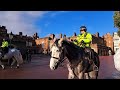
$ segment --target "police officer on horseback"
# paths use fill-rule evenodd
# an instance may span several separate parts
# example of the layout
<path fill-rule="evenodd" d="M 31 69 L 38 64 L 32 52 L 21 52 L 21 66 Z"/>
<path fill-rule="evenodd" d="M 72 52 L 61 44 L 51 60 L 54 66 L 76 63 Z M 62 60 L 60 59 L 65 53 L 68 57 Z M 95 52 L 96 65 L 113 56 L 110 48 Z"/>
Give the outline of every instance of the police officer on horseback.
<path fill-rule="evenodd" d="M 2 44 L 1 49 L 2 47 L 2 58 L 7 52 L 8 54 L 8 51 L 9 47 L 8 49 L 9 43 L 8 42 L 4 37 Z"/>
<path fill-rule="evenodd" d="M 87 30 L 86 26 L 81 26 L 80 29 L 80 34 L 77 36 L 76 41 L 75 39 L 73 43 L 83 48 L 87 56 L 88 53 L 88 56 L 89 60 L 93 59 L 93 51 L 94 53 L 93 49 L 91 49 L 90 45 L 92 41 L 92 35 L 91 34 L 87 32 Z"/>

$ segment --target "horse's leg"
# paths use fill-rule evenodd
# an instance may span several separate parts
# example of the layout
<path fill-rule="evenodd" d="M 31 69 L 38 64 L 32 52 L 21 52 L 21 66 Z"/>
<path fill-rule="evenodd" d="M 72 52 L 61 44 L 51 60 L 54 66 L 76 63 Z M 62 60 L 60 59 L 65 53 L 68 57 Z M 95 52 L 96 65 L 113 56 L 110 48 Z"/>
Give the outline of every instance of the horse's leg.
<path fill-rule="evenodd" d="M 1 61 L 0 59 L 0 64 L 3 70 L 4 68 L 5 70 L 5 67 Z"/>
<path fill-rule="evenodd" d="M 85 79 L 90 79 L 89 74 L 90 73 L 85 73 L 84 76 L 85 74 Z"/>
<path fill-rule="evenodd" d="M 19 63 L 17 61 L 17 65 L 16 68 L 19 68 Z"/>
<path fill-rule="evenodd" d="M 9 58 L 7 64 L 10 65 L 11 58 L 10 60 Z"/>
<path fill-rule="evenodd" d="M 14 59 L 17 63 L 16 68 L 19 68 L 19 62 L 18 62 L 16 57 L 14 57 Z"/>
<path fill-rule="evenodd" d="M 13 62 L 11 64 L 11 68 L 12 68 L 16 61 L 14 58 L 12 58 Z"/>
<path fill-rule="evenodd" d="M 72 71 L 69 71 L 68 78 L 69 79 L 74 79 L 75 77 Z"/>
<path fill-rule="evenodd" d="M 11 64 L 10 63 L 10 59 L 8 59 L 7 65 Z"/>
<path fill-rule="evenodd" d="M 79 79 L 84 79 L 84 73 L 82 72 L 80 72 L 78 76 Z"/>
<path fill-rule="evenodd" d="M 75 76 L 72 70 L 69 65 L 68 63 L 67 65 L 69 73 L 68 75 L 68 79 L 74 79 L 75 77 Z"/>
<path fill-rule="evenodd" d="M 97 79 L 98 75 L 98 71 L 93 71 L 89 72 L 90 79 Z"/>

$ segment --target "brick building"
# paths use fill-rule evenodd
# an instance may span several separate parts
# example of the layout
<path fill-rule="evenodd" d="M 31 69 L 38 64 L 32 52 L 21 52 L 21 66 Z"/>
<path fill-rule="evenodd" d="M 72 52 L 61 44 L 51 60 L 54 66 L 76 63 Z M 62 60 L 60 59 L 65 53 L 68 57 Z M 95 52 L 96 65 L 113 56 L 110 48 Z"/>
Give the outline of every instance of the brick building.
<path fill-rule="evenodd" d="M 20 50 L 23 55 L 24 56 L 27 50 L 28 49 L 34 53 L 38 53 L 38 50 L 42 47 L 40 46 L 36 46 L 35 39 L 38 38 L 37 33 L 34 34 L 33 37 L 25 35 L 24 36 L 22 32 L 19 32 L 19 34 L 13 34 L 11 31 L 11 33 L 7 33 L 7 30 L 5 26 L 0 26 L 0 46 L 2 43 L 2 39 L 5 38 L 8 40 L 9 44 L 15 47 Z M 12 36 L 12 38 L 11 41 L 9 35 L 11 34 Z"/>
<path fill-rule="evenodd" d="M 98 31 L 96 34 L 92 35 L 92 39 L 93 38 L 91 43 L 91 47 L 100 55 L 104 56 L 105 55 L 109 55 L 109 51 L 110 49 L 112 53 L 113 49 L 113 38 L 111 34 L 110 36 L 110 33 L 105 34 L 103 37 L 100 37 Z M 49 48 L 51 41 L 49 38 L 52 38 L 56 36 L 53 34 L 51 34 L 50 37 L 40 38 L 35 40 L 37 45 L 42 45 L 43 50 L 44 50 L 48 51 L 49 49 Z M 76 40 L 77 35 L 75 32 L 72 37 L 66 37 L 66 35 L 62 35 L 61 33 L 59 38 L 63 38 L 61 37 L 66 38 L 67 38 L 71 40 L 72 42 L 75 38 Z"/>
<path fill-rule="evenodd" d="M 7 37 L 8 40 L 7 30 L 5 26 L 0 26 L 0 42 L 2 39 Z M 1 43 L 1 42 L 0 43 Z"/>
<path fill-rule="evenodd" d="M 35 39 L 36 45 L 38 45 L 42 47 L 43 48 L 39 49 L 39 52 L 42 52 L 47 53 L 49 48 L 49 44 L 50 42 L 49 37 L 43 37 L 45 38 L 41 38 Z"/>
<path fill-rule="evenodd" d="M 103 36 L 103 37 L 107 47 L 111 48 L 112 50 L 113 52 L 114 50 L 114 44 L 113 39 L 113 35 L 110 35 L 110 33 L 108 33 Z"/>
<path fill-rule="evenodd" d="M 119 48 L 120 42 L 120 38 L 117 33 L 118 32 L 114 32 L 113 35 L 114 48 L 114 52 L 116 53 L 116 52 L 120 47 Z"/>

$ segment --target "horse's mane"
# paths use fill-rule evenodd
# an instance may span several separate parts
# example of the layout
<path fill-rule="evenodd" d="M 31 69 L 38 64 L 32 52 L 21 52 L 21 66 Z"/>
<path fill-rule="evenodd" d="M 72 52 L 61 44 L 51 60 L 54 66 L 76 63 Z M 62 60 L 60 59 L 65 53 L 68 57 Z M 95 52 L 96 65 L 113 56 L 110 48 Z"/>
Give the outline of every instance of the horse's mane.
<path fill-rule="evenodd" d="M 80 48 L 80 47 L 76 45 L 72 42 L 65 40 L 61 41 L 63 42 L 63 44 L 70 46 L 72 48 L 77 50 L 77 51 L 82 48 Z"/>
<path fill-rule="evenodd" d="M 76 45 L 72 42 L 66 40 L 62 40 L 62 44 L 64 48 L 65 47 L 69 53 L 68 56 L 72 58 L 73 59 L 79 58 L 78 57 L 79 54 L 83 56 L 83 52 L 84 52 L 82 48 Z"/>

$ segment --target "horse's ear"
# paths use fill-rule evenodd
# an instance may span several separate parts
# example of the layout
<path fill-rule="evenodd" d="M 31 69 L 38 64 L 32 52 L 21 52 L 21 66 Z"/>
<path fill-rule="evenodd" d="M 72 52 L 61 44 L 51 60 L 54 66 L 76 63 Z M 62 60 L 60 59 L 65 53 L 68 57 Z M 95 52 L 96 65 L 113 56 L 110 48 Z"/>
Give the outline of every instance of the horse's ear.
<path fill-rule="evenodd" d="M 54 42 L 58 39 L 54 38 L 53 41 Z"/>
<path fill-rule="evenodd" d="M 63 42 L 63 38 L 61 38 L 58 42 L 59 46 L 62 47 Z"/>

